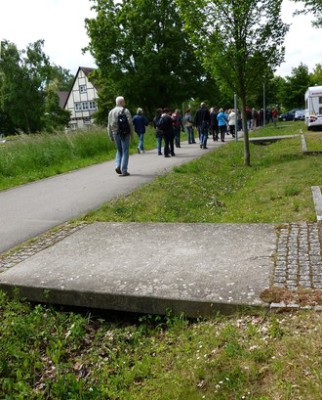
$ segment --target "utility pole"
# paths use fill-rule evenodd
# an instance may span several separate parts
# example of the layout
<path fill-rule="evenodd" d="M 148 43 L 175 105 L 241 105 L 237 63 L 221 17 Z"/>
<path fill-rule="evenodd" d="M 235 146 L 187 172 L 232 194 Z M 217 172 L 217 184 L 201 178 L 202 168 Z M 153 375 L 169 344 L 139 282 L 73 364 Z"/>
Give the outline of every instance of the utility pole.
<path fill-rule="evenodd" d="M 263 126 L 267 125 L 266 124 L 266 95 L 265 80 L 263 83 Z"/>
<path fill-rule="evenodd" d="M 238 112 L 237 107 L 237 96 L 238 95 L 234 94 L 234 104 L 235 120 L 235 140 L 237 143 L 238 139 L 238 119 L 237 110 Z"/>

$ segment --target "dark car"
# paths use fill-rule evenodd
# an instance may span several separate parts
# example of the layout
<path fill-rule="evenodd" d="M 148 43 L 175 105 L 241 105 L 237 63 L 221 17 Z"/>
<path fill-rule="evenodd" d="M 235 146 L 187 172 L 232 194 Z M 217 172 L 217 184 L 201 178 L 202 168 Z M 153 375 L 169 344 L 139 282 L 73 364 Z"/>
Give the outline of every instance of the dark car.
<path fill-rule="evenodd" d="M 279 118 L 280 121 L 294 121 L 295 117 L 295 114 L 296 110 L 292 110 L 290 111 L 289 111 L 285 113 L 280 114 L 278 118 Z"/>

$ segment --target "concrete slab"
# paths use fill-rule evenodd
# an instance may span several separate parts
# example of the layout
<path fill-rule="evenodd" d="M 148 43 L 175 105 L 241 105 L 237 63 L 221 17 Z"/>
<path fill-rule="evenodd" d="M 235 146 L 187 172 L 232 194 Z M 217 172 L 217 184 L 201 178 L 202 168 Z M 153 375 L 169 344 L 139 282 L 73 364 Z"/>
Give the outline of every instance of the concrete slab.
<path fill-rule="evenodd" d="M 299 136 L 300 135 L 296 134 L 294 135 L 285 135 L 277 136 L 259 137 L 250 137 L 249 140 L 251 143 L 256 144 L 269 144 L 278 141 L 286 139 L 291 139 L 295 138 Z"/>
<path fill-rule="evenodd" d="M 0 288 L 10 293 L 18 289 L 19 296 L 31 301 L 144 313 L 164 314 L 169 307 L 177 314 L 183 312 L 188 316 L 206 316 L 218 311 L 230 312 L 240 306 L 268 306 L 260 300 L 261 291 L 269 287 L 276 242 L 274 225 L 265 224 L 233 224 L 111 223 L 95 223 L 85 227 L 68 237 L 0 274 Z"/>
<path fill-rule="evenodd" d="M 319 186 L 312 186 L 311 188 L 313 199 L 314 204 L 316 213 L 317 221 L 320 222 L 322 221 L 322 197 L 321 190 Z"/>

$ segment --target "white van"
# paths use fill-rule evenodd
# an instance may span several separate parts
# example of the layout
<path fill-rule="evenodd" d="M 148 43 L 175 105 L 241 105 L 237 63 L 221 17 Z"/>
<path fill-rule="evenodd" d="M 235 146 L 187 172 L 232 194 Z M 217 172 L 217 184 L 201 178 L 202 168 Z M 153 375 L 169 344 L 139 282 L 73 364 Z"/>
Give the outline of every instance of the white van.
<path fill-rule="evenodd" d="M 305 94 L 305 122 L 307 126 L 308 130 L 322 130 L 322 86 L 315 86 L 308 88 Z"/>

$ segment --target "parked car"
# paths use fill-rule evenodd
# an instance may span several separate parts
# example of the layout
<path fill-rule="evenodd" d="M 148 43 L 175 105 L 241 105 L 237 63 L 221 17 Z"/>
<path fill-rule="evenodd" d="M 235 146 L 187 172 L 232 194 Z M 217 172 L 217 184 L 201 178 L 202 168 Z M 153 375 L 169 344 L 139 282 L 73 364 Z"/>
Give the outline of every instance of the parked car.
<path fill-rule="evenodd" d="M 296 121 L 300 120 L 303 121 L 305 120 L 305 110 L 298 110 L 295 112 L 294 119 Z"/>
<path fill-rule="evenodd" d="M 280 114 L 278 118 L 279 118 L 280 121 L 293 121 L 295 117 L 295 114 L 296 110 L 292 110 L 290 111 L 289 111 L 285 113 Z"/>

